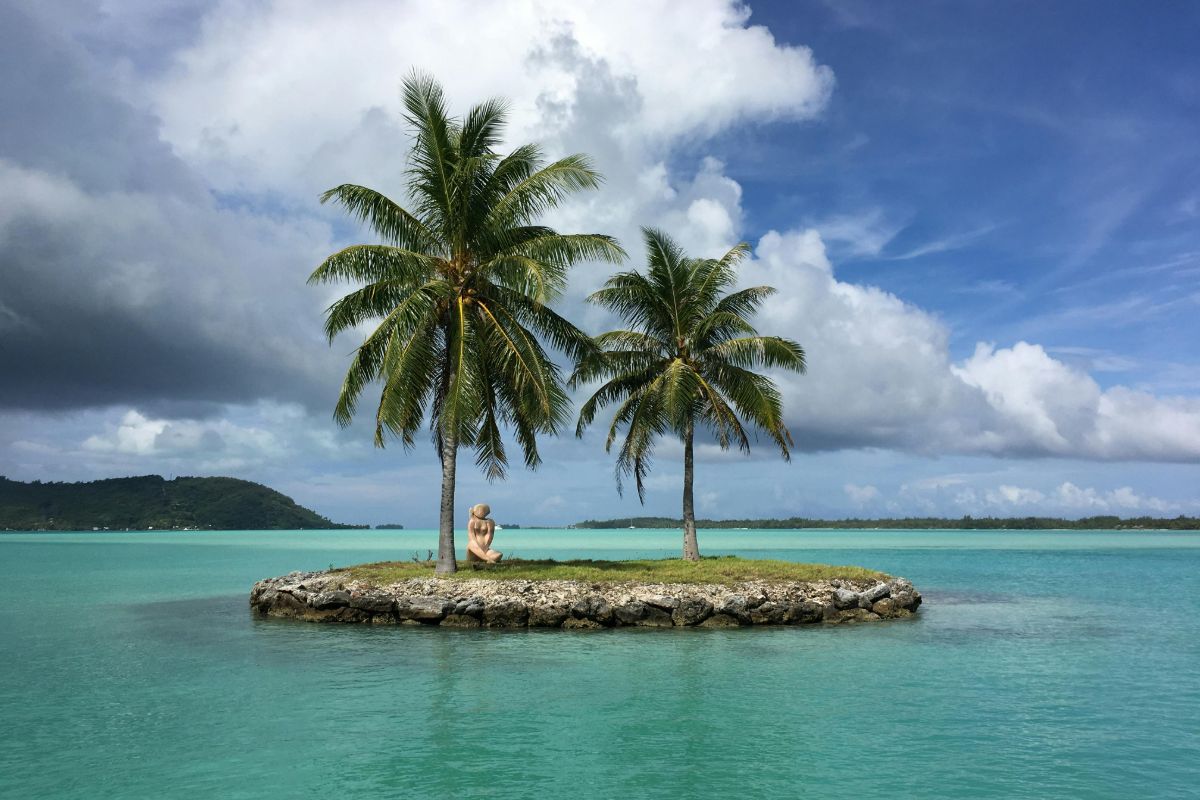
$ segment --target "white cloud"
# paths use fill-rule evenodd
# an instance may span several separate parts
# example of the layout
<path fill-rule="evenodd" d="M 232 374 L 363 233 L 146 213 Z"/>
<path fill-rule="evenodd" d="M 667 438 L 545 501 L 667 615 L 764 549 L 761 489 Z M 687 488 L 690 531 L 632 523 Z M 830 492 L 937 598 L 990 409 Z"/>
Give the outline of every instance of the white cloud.
<path fill-rule="evenodd" d="M 1012 456 L 1051 455 L 1101 459 L 1188 461 L 1200 459 L 1200 399 L 1159 396 L 1117 385 L 1104 391 L 1087 373 L 1050 356 L 1042 346 L 1021 341 L 1005 349 L 981 342 L 971 356 L 954 364 L 948 349 L 949 332 L 939 319 L 883 290 L 836 280 L 819 230 L 770 231 L 761 238 L 742 279 L 748 284 L 768 283 L 780 291 L 763 306 L 760 330 L 797 339 L 806 350 L 809 368 L 807 376 L 781 375 L 787 417 L 801 447 L 879 446 L 919 452 L 953 452 Z"/>
<path fill-rule="evenodd" d="M 1055 490 L 1052 501 L 1056 505 L 1067 508 L 1088 511 L 1120 513 L 1126 513 L 1130 511 L 1164 513 L 1174 509 L 1172 505 L 1158 498 L 1142 496 L 1130 487 L 1126 486 L 1106 492 L 1100 492 L 1093 488 L 1081 488 L 1070 482 L 1064 482 Z"/>
<path fill-rule="evenodd" d="M 1045 495 L 1034 489 L 1020 487 L 1008 485 L 1001 485 L 995 489 L 989 490 L 985 493 L 986 502 L 992 505 L 1000 505 L 1023 506 L 1038 504 L 1045 499 Z"/>
<path fill-rule="evenodd" d="M 1095 348 L 1075 346 L 1058 346 L 1047 348 L 1047 352 L 1056 357 L 1063 356 L 1067 362 L 1089 372 L 1112 372 L 1119 373 L 1132 371 L 1142 365 L 1134 359 L 1114 353 Z"/>
<path fill-rule="evenodd" d="M 568 504 L 566 500 L 562 495 L 555 494 L 544 498 L 538 502 L 535 508 L 535 512 L 540 515 L 544 515 L 556 513 L 568 508 Z"/>
<path fill-rule="evenodd" d="M 1117 515 L 1142 514 L 1163 514 L 1179 511 L 1179 506 L 1157 497 L 1143 495 L 1128 486 L 1106 491 L 1090 487 L 1081 487 L 1067 480 L 1048 491 L 1012 485 L 1004 485 L 983 489 L 965 488 L 956 493 L 954 502 L 966 511 L 977 513 L 995 512 L 1001 514 L 1025 513 L 1079 515 L 1113 514 Z"/>
<path fill-rule="evenodd" d="M 525 0 L 490 9 L 481 25 L 479 6 L 465 0 L 431 3 L 360 2 L 224 3 L 206 17 L 198 42 L 179 55 L 174 68 L 152 91 L 167 137 L 186 158 L 207 165 L 222 188 L 290 186 L 310 194 L 336 182 L 355 180 L 378 184 L 381 174 L 399 177 L 395 130 L 400 114 L 399 79 L 414 65 L 439 76 L 455 106 L 497 94 L 512 100 L 513 141 L 540 140 L 553 148 L 560 133 L 590 127 L 626 152 L 660 148 L 681 137 L 710 135 L 739 121 L 812 117 L 822 110 L 834 84 L 831 70 L 816 63 L 808 48 L 778 44 L 766 28 L 748 24 L 749 8 L 726 0 L 695 0 L 684 12 L 670 1 L 558 3 Z M 607 92 L 596 95 L 596 71 L 606 76 Z"/>
<path fill-rule="evenodd" d="M 124 416 L 119 424 L 106 434 L 89 436 L 83 443 L 83 449 L 101 452 L 117 452 L 129 454 L 148 454 L 154 452 L 157 438 L 167 427 L 169 423 L 165 420 L 150 420 L 135 410 L 130 410 Z"/>
<path fill-rule="evenodd" d="M 968 451 L 987 447 L 993 435 L 986 426 L 991 411 L 983 397 L 952 375 L 947 329 L 936 317 L 878 288 L 847 283 L 836 280 L 819 231 L 809 230 L 766 233 L 757 244 L 754 261 L 742 271 L 745 284 L 770 284 L 780 291 L 765 304 L 759 320 L 760 331 L 796 339 L 807 351 L 808 375 L 779 375 L 786 399 L 785 413 L 800 447 L 812 449 L 852 446 L 880 446 L 931 452 L 948 447 Z"/>
<path fill-rule="evenodd" d="M 690 254 L 700 257 L 716 257 L 722 255 L 738 242 L 743 227 L 742 190 L 739 184 L 724 174 L 724 164 L 715 158 L 707 157 L 702 160 L 696 173 L 688 181 L 678 180 L 661 202 L 654 202 L 653 196 L 644 198 L 641 212 L 653 220 L 653 225 L 666 231 Z"/>
<path fill-rule="evenodd" d="M 886 246 L 905 227 L 889 220 L 882 209 L 874 208 L 858 214 L 844 214 L 831 216 L 814 223 L 812 227 L 820 231 L 824 241 L 838 246 L 841 253 L 849 257 L 871 257 L 878 256 Z"/>
<path fill-rule="evenodd" d="M 879 498 L 880 494 L 879 490 L 874 485 L 864 485 L 862 486 L 851 483 L 847 483 L 843 487 L 844 492 L 851 501 L 860 506 L 870 502 Z"/>
<path fill-rule="evenodd" d="M 1099 386 L 1089 377 L 1048 356 L 1041 346 L 1020 342 L 1010 348 L 997 350 L 993 344 L 980 343 L 972 356 L 951 371 L 966 384 L 981 389 L 989 403 L 1009 424 L 1009 435 L 1025 439 L 1029 446 L 1051 452 L 1065 452 L 1082 441 L 1094 424 L 1096 407 L 1101 393 Z"/>
<path fill-rule="evenodd" d="M 1067 455 L 1106 459 L 1189 460 L 1200 458 L 1200 399 L 1178 397 L 1159 397 L 1118 385 L 1105 391 L 1090 376 L 1049 356 L 1042 346 L 1021 342 L 1003 350 L 981 342 L 973 355 L 952 371 L 967 384 L 980 388 L 1005 423 L 1009 448 L 1043 454 Z"/>
<path fill-rule="evenodd" d="M 138 410 L 132 408 L 124 414 L 119 423 L 107 425 L 104 432 L 89 436 L 81 445 L 84 450 L 100 453 L 175 458 L 204 458 L 216 453 L 231 453 L 258 459 L 268 460 L 281 457 L 287 449 L 274 433 L 259 427 L 238 425 L 226 419 L 204 420 L 177 419 L 173 420 L 149 418 Z M 299 411 L 283 409 L 286 416 L 298 417 Z"/>
<path fill-rule="evenodd" d="M 984 226 L 977 229 L 927 242 L 899 255 L 891 256 L 891 260 L 899 261 L 916 259 L 926 256 L 955 250 L 964 247 L 991 232 L 999 226 L 993 224 Z M 971 289 L 965 290 L 983 293 L 1008 293 L 1014 291 L 1015 287 L 1005 281 L 995 280 L 981 281 Z"/>

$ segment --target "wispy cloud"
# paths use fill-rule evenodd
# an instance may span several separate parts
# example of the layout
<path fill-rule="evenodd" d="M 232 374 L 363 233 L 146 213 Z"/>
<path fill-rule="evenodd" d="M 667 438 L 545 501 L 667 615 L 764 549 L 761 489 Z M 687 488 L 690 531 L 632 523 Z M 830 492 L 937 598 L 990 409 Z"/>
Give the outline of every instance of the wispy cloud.
<path fill-rule="evenodd" d="M 987 279 L 978 281 L 968 285 L 954 289 L 955 293 L 964 294 L 988 295 L 993 296 L 1021 294 L 1020 290 L 1012 282 L 1001 279 Z"/>
<path fill-rule="evenodd" d="M 1069 330 L 1081 327 L 1103 325 L 1107 328 L 1126 327 L 1182 311 L 1200 307 L 1200 290 L 1184 294 L 1173 292 L 1142 292 L 1105 303 L 1080 303 L 1051 310 L 1021 321 L 1020 328 L 1027 333 L 1036 332 L 1040 334 L 1052 330 Z"/>
<path fill-rule="evenodd" d="M 1106 269 L 1088 278 L 1058 287 L 1053 290 L 1056 294 L 1070 293 L 1123 280 L 1143 278 L 1164 273 L 1172 277 L 1187 277 L 1200 271 L 1200 250 L 1189 250 L 1166 259 L 1149 263 Z"/>
<path fill-rule="evenodd" d="M 973 230 L 929 241 L 901 254 L 889 256 L 890 260 L 901 261 L 914 259 L 929 255 L 961 249 L 1001 227 L 997 224 L 990 224 Z"/>
<path fill-rule="evenodd" d="M 1066 358 L 1062 359 L 1068 363 L 1075 362 L 1085 370 L 1091 372 L 1128 372 L 1144 366 L 1137 360 L 1098 348 L 1073 346 L 1046 347 L 1048 353 Z"/>
<path fill-rule="evenodd" d="M 873 208 L 858 213 L 833 215 L 814 222 L 811 226 L 819 231 L 823 240 L 833 245 L 832 249 L 841 259 L 847 259 L 878 256 L 889 243 L 905 228 L 907 223 L 898 223 L 880 208 Z"/>

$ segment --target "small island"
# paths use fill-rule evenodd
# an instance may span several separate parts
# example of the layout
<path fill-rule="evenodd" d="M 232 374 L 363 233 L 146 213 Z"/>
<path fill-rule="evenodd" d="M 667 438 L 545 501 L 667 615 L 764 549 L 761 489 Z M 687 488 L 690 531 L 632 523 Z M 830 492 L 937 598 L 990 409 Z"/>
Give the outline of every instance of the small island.
<path fill-rule="evenodd" d="M 588 561 L 516 560 L 484 565 L 447 576 L 435 576 L 432 562 L 385 562 L 314 572 L 297 572 L 255 583 L 249 604 L 256 615 L 308 621 L 463 628 L 531 628 L 598 629 L 624 626 L 666 628 L 679 627 L 722 628 L 768 625 L 839 624 L 911 617 L 921 603 L 921 595 L 908 580 L 863 568 L 745 559 L 725 555 L 690 563 L 675 559 L 630 561 Z"/>

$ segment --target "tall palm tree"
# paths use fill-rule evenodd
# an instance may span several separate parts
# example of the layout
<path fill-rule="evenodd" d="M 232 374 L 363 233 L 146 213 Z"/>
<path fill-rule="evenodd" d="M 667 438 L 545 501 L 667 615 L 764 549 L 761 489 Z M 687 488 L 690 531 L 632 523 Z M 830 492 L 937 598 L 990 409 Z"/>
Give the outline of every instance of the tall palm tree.
<path fill-rule="evenodd" d="M 455 572 L 454 503 L 458 448 L 474 447 L 478 467 L 491 479 L 503 477 L 508 463 L 501 427 L 511 428 L 530 469 L 539 463 L 536 434 L 557 432 L 571 413 L 558 369 L 543 347 L 546 342 L 578 360 L 595 348 L 588 337 L 545 304 L 564 288 L 568 267 L 582 259 L 622 260 L 625 254 L 613 238 L 597 234 L 560 234 L 535 220 L 573 191 L 598 187 L 601 178 L 584 155 L 573 155 L 545 165 L 537 145 L 522 145 L 503 157 L 495 152 L 507 116 L 504 102 L 493 99 L 473 107 L 462 119 L 449 117 L 441 87 L 429 76 L 415 72 L 403 81 L 404 116 L 414 133 L 407 179 L 411 204 L 408 210 L 374 189 L 344 184 L 322 194 L 374 229 L 383 243 L 351 246 L 331 255 L 310 275 L 309 283 L 348 281 L 360 286 L 328 307 L 325 331 L 331 342 L 339 333 L 369 322 L 375 327 L 353 354 L 333 415 L 342 426 L 350 424 L 363 390 L 375 380 L 383 383 L 375 417 L 375 444 L 382 447 L 389 432 L 410 449 L 428 411 L 433 439 L 443 467 L 437 572 Z"/>
<path fill-rule="evenodd" d="M 723 449 L 734 443 L 747 453 L 751 446 L 742 419 L 771 437 L 787 461 L 792 440 L 782 418 L 780 393 L 770 379 L 751 370 L 761 367 L 805 371 L 805 353 L 797 343 L 780 337 L 759 335 L 747 319 L 775 289 L 763 285 L 726 294 L 736 281 L 736 265 L 750 250 L 742 242 L 719 259 L 690 259 L 664 232 L 643 228 L 649 266 L 646 275 L 634 270 L 616 274 L 588 300 L 624 318 L 632 328 L 612 331 L 597 337 L 599 351 L 581 361 L 568 382 L 572 388 L 598 380 L 607 380 L 581 408 L 576 431 L 579 437 L 603 407 L 619 403 L 604 444 L 608 452 L 624 428 L 616 469 L 618 491 L 622 490 L 622 478 L 633 474 L 640 501 L 645 499 L 644 482 L 657 436 L 670 433 L 680 436 L 684 447 L 683 519 L 684 523 L 683 559 L 699 561 L 693 498 L 694 438 L 698 424 L 709 430 Z"/>

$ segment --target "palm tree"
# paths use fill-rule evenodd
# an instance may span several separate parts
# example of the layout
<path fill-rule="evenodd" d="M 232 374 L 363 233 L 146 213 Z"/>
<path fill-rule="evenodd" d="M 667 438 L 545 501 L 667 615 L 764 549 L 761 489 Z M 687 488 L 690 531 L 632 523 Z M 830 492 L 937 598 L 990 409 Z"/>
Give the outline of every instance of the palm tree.
<path fill-rule="evenodd" d="M 683 521 L 684 525 L 683 559 L 699 561 L 693 498 L 694 438 L 698 423 L 709 430 L 723 449 L 734 443 L 748 454 L 749 440 L 741 419 L 770 436 L 788 461 L 792 439 L 782 419 L 780 394 L 771 379 L 750 370 L 760 367 L 805 371 L 805 353 L 797 343 L 780 337 L 759 335 L 747 319 L 775 289 L 765 285 L 725 294 L 736 282 L 736 265 L 750 251 L 746 243 L 739 244 L 719 259 L 689 259 L 665 233 L 644 227 L 643 232 L 648 258 L 648 273 L 632 271 L 615 274 L 588 300 L 624 318 L 632 329 L 611 331 L 596 338 L 599 352 L 581 361 L 567 384 L 572 388 L 597 380 L 607 380 L 581 408 L 576 432 L 579 437 L 603 407 L 619 403 L 607 434 L 606 451 L 610 451 L 622 427 L 625 431 L 616 466 L 617 490 L 622 491 L 622 478 L 633 474 L 641 502 L 646 498 L 643 480 L 649 469 L 656 437 L 669 433 L 680 436 L 684 447 Z"/>
<path fill-rule="evenodd" d="M 613 238 L 597 234 L 560 234 L 535 220 L 573 191 L 598 187 L 601 178 L 584 155 L 573 155 L 545 165 L 537 145 L 522 145 L 504 157 L 495 152 L 506 118 L 505 103 L 494 99 L 475 106 L 461 119 L 448 116 L 441 86 L 429 76 L 414 72 L 403 81 L 404 117 L 415 133 L 407 176 L 411 206 L 407 209 L 373 189 L 345 183 L 322 194 L 321 201 L 334 201 L 375 230 L 383 243 L 354 245 L 331 255 L 312 273 L 309 283 L 348 281 L 360 286 L 328 307 L 325 331 L 331 342 L 341 332 L 370 322 L 375 327 L 353 354 L 333 415 L 340 425 L 350 425 L 363 390 L 375 380 L 383 383 L 375 417 L 375 444 L 382 447 L 389 432 L 410 449 L 428 411 L 433 440 L 443 465 L 437 573 L 455 572 L 454 499 L 458 448 L 474 447 L 477 464 L 490 479 L 503 478 L 508 463 L 501 427 L 512 429 L 529 469 L 538 465 L 537 434 L 557 432 L 571 412 L 558 369 L 544 348 L 543 341 L 578 359 L 595 349 L 591 339 L 545 304 L 563 289 L 568 268 L 581 259 L 623 260 L 624 253 Z"/>

